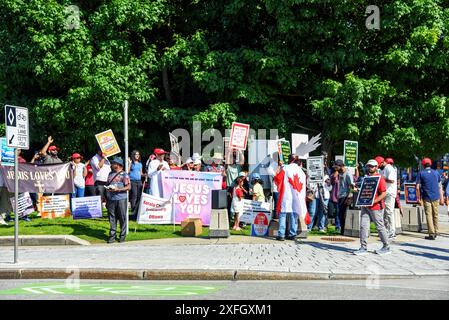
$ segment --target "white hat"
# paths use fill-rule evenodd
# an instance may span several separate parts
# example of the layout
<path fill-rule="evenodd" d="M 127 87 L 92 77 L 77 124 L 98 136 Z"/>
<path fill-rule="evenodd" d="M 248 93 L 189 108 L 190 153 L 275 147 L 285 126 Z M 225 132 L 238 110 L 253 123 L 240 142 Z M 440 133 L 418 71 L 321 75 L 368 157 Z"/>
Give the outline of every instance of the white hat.
<path fill-rule="evenodd" d="M 238 177 L 246 177 L 246 173 L 243 171 L 239 173 Z"/>
<path fill-rule="evenodd" d="M 195 161 L 202 158 L 198 153 L 194 153 L 191 158 L 192 158 L 193 161 Z"/>
<path fill-rule="evenodd" d="M 215 160 L 222 160 L 223 158 L 223 154 L 218 152 L 215 152 L 212 158 Z"/>
<path fill-rule="evenodd" d="M 189 157 L 186 161 L 185 163 L 187 164 L 195 162 L 192 160 L 193 159 Z"/>
<path fill-rule="evenodd" d="M 324 176 L 324 181 L 325 181 L 329 179 L 331 178 L 327 175 Z"/>
<path fill-rule="evenodd" d="M 198 159 L 194 161 L 194 165 L 199 165 L 197 164 L 201 165 L 202 163 L 200 159 Z"/>
<path fill-rule="evenodd" d="M 378 166 L 378 162 L 376 160 L 372 159 L 367 162 L 367 166 L 377 167 Z"/>

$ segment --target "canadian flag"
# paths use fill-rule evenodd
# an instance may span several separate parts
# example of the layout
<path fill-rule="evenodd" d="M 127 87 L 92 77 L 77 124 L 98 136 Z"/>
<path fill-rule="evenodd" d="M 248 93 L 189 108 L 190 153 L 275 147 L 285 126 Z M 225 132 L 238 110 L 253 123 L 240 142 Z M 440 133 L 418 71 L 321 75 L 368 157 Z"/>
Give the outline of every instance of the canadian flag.
<path fill-rule="evenodd" d="M 283 169 L 273 178 L 278 188 L 279 196 L 276 211 L 278 215 L 281 212 L 295 212 L 303 219 L 306 224 L 310 224 L 310 217 L 307 210 L 306 199 L 306 176 L 302 169 L 295 163 L 293 163 L 283 167 Z"/>

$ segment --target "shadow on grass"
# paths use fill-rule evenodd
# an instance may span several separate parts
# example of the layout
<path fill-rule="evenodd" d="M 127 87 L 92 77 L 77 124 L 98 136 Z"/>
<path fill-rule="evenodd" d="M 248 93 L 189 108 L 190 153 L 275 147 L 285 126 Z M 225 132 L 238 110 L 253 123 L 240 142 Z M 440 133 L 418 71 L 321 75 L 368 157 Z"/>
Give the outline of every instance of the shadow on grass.
<path fill-rule="evenodd" d="M 68 228 L 66 229 L 71 229 L 71 231 L 67 230 L 65 234 L 77 236 L 84 236 L 95 239 L 100 240 L 107 240 L 109 235 L 109 227 L 106 231 L 105 229 L 94 228 L 90 226 L 82 224 L 67 224 L 61 223 L 63 224 L 58 224 L 53 226 Z M 50 227 L 53 225 L 43 224 L 36 224 L 34 225 L 27 226 L 27 228 L 35 228 Z"/>

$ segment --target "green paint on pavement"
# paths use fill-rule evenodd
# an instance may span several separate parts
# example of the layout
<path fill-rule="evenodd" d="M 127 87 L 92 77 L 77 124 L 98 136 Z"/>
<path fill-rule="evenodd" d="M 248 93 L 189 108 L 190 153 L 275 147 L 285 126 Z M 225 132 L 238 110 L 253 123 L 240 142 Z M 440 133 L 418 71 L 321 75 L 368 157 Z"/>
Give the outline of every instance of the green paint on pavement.
<path fill-rule="evenodd" d="M 186 296 L 201 295 L 213 293 L 224 288 L 226 286 L 214 286 L 188 285 L 172 285 L 164 284 L 158 285 L 152 284 L 144 285 L 122 284 L 93 284 L 77 283 L 72 281 L 67 283 L 39 283 L 27 285 L 21 287 L 3 290 L 0 291 L 0 295 L 88 295 L 105 295 L 128 296 Z"/>

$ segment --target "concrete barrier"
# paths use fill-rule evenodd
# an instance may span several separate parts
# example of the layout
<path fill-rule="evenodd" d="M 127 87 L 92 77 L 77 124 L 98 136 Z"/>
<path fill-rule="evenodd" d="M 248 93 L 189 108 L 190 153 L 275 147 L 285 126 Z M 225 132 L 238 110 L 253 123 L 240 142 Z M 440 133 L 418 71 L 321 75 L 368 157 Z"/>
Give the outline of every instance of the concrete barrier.
<path fill-rule="evenodd" d="M 346 236 L 355 237 L 359 237 L 360 231 L 360 218 L 361 210 L 348 209 L 346 213 L 345 224 L 344 235 Z"/>
<path fill-rule="evenodd" d="M 209 230 L 209 237 L 212 238 L 227 238 L 230 236 L 229 225 L 228 214 L 227 209 L 212 209 Z"/>
<path fill-rule="evenodd" d="M 402 230 L 404 231 L 417 232 L 421 232 L 427 229 L 427 223 L 423 207 L 419 206 L 402 206 L 403 214 L 401 219 L 402 225 Z"/>
<path fill-rule="evenodd" d="M 395 209 L 395 233 L 396 235 L 404 233 L 402 231 L 402 218 L 401 216 L 399 208 Z"/>

